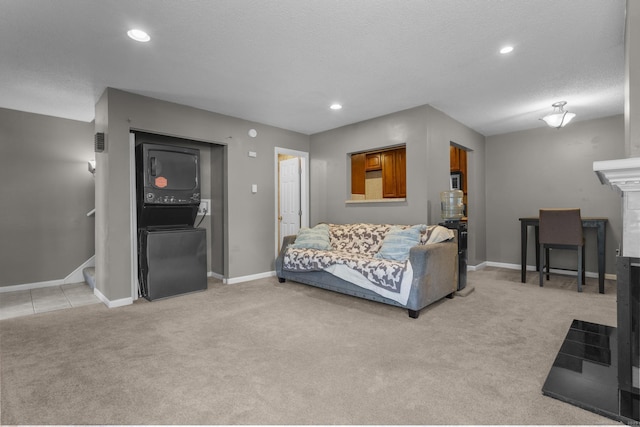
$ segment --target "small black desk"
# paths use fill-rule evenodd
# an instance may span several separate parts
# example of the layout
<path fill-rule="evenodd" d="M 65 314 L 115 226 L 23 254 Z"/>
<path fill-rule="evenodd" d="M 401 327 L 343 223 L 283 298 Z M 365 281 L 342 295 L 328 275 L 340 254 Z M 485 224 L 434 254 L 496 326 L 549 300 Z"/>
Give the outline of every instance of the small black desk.
<path fill-rule="evenodd" d="M 606 232 L 606 224 L 609 218 L 582 217 L 582 222 L 583 228 L 597 228 L 597 234 L 598 271 L 599 284 L 599 293 L 604 294 L 605 258 Z M 521 225 L 521 279 L 522 283 L 526 283 L 526 266 L 528 234 L 527 231 L 529 226 L 533 226 L 535 229 L 536 265 L 536 271 L 540 270 L 539 239 L 539 217 L 526 217 L 524 218 L 519 218 Z"/>

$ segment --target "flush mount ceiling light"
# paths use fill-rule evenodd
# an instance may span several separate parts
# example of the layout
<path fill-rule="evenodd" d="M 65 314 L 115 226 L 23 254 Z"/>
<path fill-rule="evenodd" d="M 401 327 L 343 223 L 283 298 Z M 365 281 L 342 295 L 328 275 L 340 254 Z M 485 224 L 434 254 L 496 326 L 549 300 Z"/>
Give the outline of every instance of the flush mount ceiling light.
<path fill-rule="evenodd" d="M 552 104 L 553 109 L 554 108 L 553 112 L 540 119 L 542 120 L 550 127 L 558 129 L 567 125 L 577 114 L 568 112 L 562 108 L 568 103 L 565 101 L 561 101 Z"/>
<path fill-rule="evenodd" d="M 338 110 L 342 109 L 342 105 L 338 103 L 335 103 L 330 106 L 330 109 L 334 110 Z"/>
<path fill-rule="evenodd" d="M 132 39 L 136 41 L 142 42 L 146 42 L 150 41 L 150 37 L 145 31 L 137 29 L 132 29 L 127 32 L 128 36 Z"/>
<path fill-rule="evenodd" d="M 503 46 L 505 47 L 501 48 L 499 52 L 502 54 L 506 54 L 510 53 L 514 50 L 513 46 Z"/>

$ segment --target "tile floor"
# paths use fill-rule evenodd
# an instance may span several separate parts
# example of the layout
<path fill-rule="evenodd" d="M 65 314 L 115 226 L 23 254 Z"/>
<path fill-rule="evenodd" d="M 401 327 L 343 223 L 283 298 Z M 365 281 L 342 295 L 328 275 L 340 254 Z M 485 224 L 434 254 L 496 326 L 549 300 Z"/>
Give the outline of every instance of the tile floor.
<path fill-rule="evenodd" d="M 75 307 L 90 304 L 100 303 L 101 301 L 93 294 L 93 290 L 85 283 L 77 283 L 58 286 L 11 292 L 0 293 L 0 320 L 22 316 Z"/>

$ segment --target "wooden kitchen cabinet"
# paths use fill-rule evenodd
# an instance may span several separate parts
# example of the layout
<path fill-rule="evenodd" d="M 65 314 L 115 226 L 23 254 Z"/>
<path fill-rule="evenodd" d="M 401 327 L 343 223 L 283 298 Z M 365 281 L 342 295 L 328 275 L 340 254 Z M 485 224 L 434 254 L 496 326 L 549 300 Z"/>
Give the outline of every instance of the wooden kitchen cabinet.
<path fill-rule="evenodd" d="M 465 150 L 459 149 L 459 169 L 463 174 L 463 190 L 466 195 L 466 186 L 467 164 L 467 153 Z"/>
<path fill-rule="evenodd" d="M 460 149 L 454 146 L 450 146 L 450 169 L 452 172 L 456 172 L 461 170 L 460 159 Z"/>
<path fill-rule="evenodd" d="M 371 171 L 378 170 L 382 169 L 381 154 L 382 153 L 368 153 L 367 155 L 366 153 L 365 170 L 367 171 Z"/>
<path fill-rule="evenodd" d="M 365 194 L 365 169 L 366 153 L 360 153 L 351 155 L 351 194 Z"/>
<path fill-rule="evenodd" d="M 466 196 L 467 192 L 467 154 L 466 150 L 454 146 L 450 146 L 450 171 L 453 173 L 459 172 L 461 175 L 461 189 Z"/>
<path fill-rule="evenodd" d="M 396 172 L 395 174 L 397 190 L 398 197 L 406 197 L 406 148 L 396 150 L 395 156 L 396 164 L 395 163 Z"/>
<path fill-rule="evenodd" d="M 465 206 L 465 210 L 466 212 L 467 200 L 467 188 L 467 151 L 463 149 L 454 146 L 450 146 L 450 173 L 459 175 L 459 181 L 460 185 L 459 189 L 463 191 L 463 202 Z"/>
<path fill-rule="evenodd" d="M 374 200 L 381 198 L 402 198 L 406 197 L 406 147 L 383 149 L 376 151 L 351 154 L 351 195 L 363 195 L 368 199 Z M 367 185 L 371 185 L 371 188 L 367 191 Z"/>
<path fill-rule="evenodd" d="M 404 148 L 381 152 L 383 197 L 385 198 L 399 198 L 406 197 L 406 152 L 405 148 Z"/>

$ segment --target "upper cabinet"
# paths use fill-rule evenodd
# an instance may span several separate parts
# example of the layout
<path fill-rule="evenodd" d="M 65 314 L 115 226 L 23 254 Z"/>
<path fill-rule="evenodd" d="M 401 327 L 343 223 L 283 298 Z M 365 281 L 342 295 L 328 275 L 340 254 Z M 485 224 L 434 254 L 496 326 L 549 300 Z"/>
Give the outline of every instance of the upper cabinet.
<path fill-rule="evenodd" d="M 352 176 L 351 181 L 351 193 L 358 195 L 365 195 L 365 180 L 366 158 L 366 153 L 360 153 L 351 155 L 351 172 Z"/>
<path fill-rule="evenodd" d="M 382 169 L 381 154 L 382 153 L 367 153 L 366 156 L 366 169 L 364 170 L 369 171 L 380 170 Z"/>
<path fill-rule="evenodd" d="M 467 164 L 467 158 L 466 154 L 467 154 L 466 150 L 454 146 L 450 146 L 450 166 L 451 172 L 466 172 Z"/>
<path fill-rule="evenodd" d="M 465 216 L 468 216 L 467 205 L 468 194 L 467 177 L 467 151 L 452 145 L 450 147 L 450 162 L 451 184 L 452 189 L 456 188 L 463 191 L 463 200 Z"/>
<path fill-rule="evenodd" d="M 381 149 L 368 152 L 351 154 L 351 199 L 356 200 L 376 200 L 388 198 L 406 198 L 406 146 L 396 147 Z"/>
<path fill-rule="evenodd" d="M 460 178 L 461 190 L 467 195 L 467 154 L 466 150 L 450 145 L 450 169 L 451 173 L 460 173 Z"/>
<path fill-rule="evenodd" d="M 401 198 L 406 197 L 406 152 L 405 148 L 382 152 L 381 154 L 382 172 L 382 178 L 383 198 Z"/>

